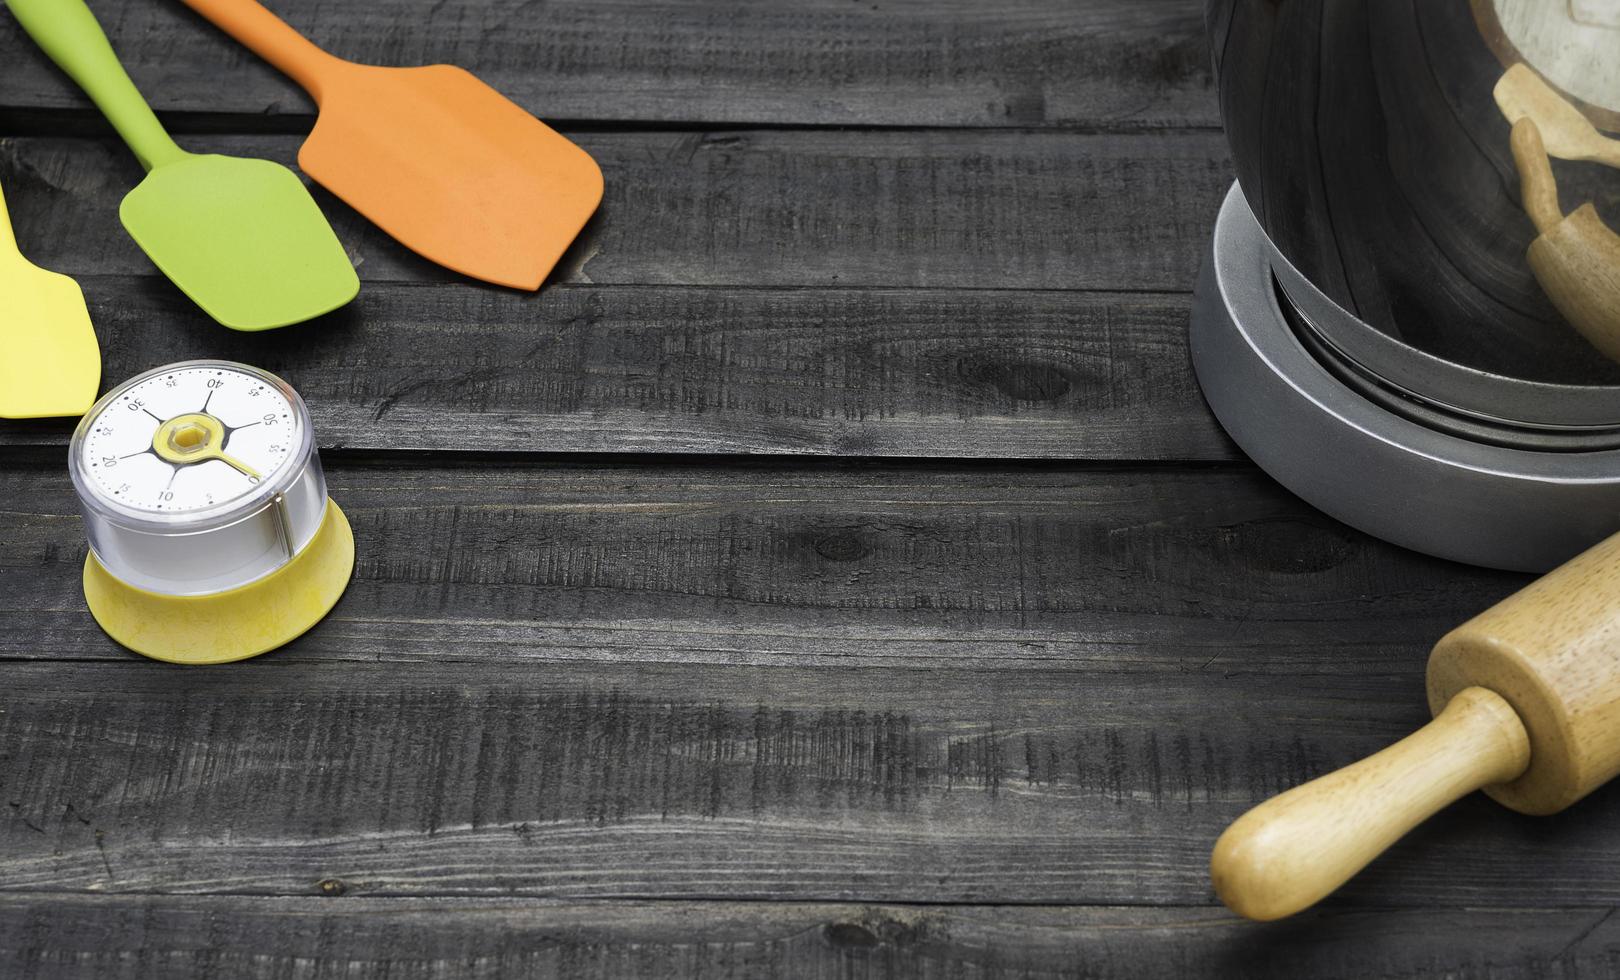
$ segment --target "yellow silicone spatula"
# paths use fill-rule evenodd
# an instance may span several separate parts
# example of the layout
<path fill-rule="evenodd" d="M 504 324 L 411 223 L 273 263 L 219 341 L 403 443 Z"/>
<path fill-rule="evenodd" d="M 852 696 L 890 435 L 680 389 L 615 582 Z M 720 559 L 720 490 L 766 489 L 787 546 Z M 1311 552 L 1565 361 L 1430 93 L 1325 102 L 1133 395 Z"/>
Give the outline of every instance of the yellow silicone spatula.
<path fill-rule="evenodd" d="M 536 290 L 600 203 L 604 179 L 594 160 L 583 150 L 467 71 L 448 65 L 401 68 L 364 65 L 343 60 L 320 50 L 254 0 L 183 0 L 188 5 L 299 82 L 319 105 L 319 118 L 297 157 L 304 172 L 409 248 L 428 259 L 469 276 L 517 288 Z"/>
<path fill-rule="evenodd" d="M 239 330 L 262 330 L 305 321 L 345 304 L 355 296 L 360 284 L 348 257 L 305 186 L 288 168 L 267 160 L 187 152 L 173 142 L 125 72 L 84 0 L 5 0 L 21 25 L 48 56 L 83 88 L 146 167 L 147 175 L 122 201 L 119 215 L 126 229 L 157 267 L 197 304 L 221 324 Z"/>
<path fill-rule="evenodd" d="M 35 418 L 83 415 L 95 401 L 101 370 L 99 348 L 82 293 L 73 279 L 35 266 L 20 254 L 4 202 L 0 195 L 0 418 Z"/>

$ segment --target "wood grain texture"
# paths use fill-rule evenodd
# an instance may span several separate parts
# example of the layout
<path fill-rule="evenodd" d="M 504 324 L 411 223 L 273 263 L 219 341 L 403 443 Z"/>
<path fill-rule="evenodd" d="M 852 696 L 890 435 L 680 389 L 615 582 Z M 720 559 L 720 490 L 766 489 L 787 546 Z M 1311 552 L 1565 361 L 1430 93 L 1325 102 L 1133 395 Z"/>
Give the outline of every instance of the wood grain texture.
<path fill-rule="evenodd" d="M 1262 798 L 1375 750 L 1422 721 L 1421 653 L 1446 624 L 1512 590 L 1522 577 L 1458 568 L 1378 544 L 1328 523 L 1250 472 L 1051 473 L 640 467 L 356 467 L 331 465 L 332 490 L 353 518 L 361 552 L 355 581 L 329 621 L 279 653 L 221 671 L 171 669 L 120 652 L 87 620 L 76 585 L 83 544 L 56 468 L 7 473 L 0 634 L 7 657 L 7 711 L 0 719 L 0 886 L 15 889 L 316 894 L 324 880 L 363 894 L 1189 904 L 1208 903 L 1207 851 L 1224 823 Z M 1545 828 L 1480 799 L 1465 801 L 1396 848 L 1336 901 L 1374 904 L 1620 901 L 1620 855 L 1605 833 L 1620 796 L 1604 791 Z"/>
<path fill-rule="evenodd" d="M 236 670 L 168 673 L 130 662 L 9 664 L 0 832 L 0 890 L 317 895 L 335 889 L 366 895 L 524 895 L 550 897 L 1081 903 L 1208 903 L 1207 852 L 1221 825 L 1268 789 L 1351 759 L 1422 707 L 1399 703 L 1391 683 L 1339 677 L 1325 696 L 1288 691 L 1298 680 L 1222 684 L 1226 724 L 1211 724 L 1209 677 L 1172 672 L 1121 674 L 1069 669 L 729 666 L 549 662 L 528 660 L 399 664 L 253 662 Z M 1466 848 L 1496 849 L 1514 833 L 1512 818 L 1483 802 L 1445 818 L 1446 845 L 1392 854 L 1386 868 L 1405 889 L 1358 881 L 1361 902 L 1408 904 L 1463 892 L 1480 905 L 1526 900 L 1513 876 L 1532 867 L 1525 849 L 1491 866 L 1446 865 Z M 1600 829 L 1569 833 L 1589 867 L 1620 868 Z M 1264 735 L 1252 730 L 1283 701 L 1309 721 L 1268 721 Z M 1385 702 L 1370 711 L 1347 697 Z"/>
<path fill-rule="evenodd" d="M 0 832 L 0 889 L 75 892 L 429 895 L 1111 904 L 1209 903 L 1208 850 L 1225 823 L 1270 794 L 1368 753 L 1422 720 L 1423 709 L 1401 693 L 1418 684 L 1413 675 L 1118 672 L 1058 663 L 1038 669 L 612 663 L 546 660 L 544 648 L 506 661 L 482 643 L 483 655 L 409 665 L 259 660 L 229 671 L 174 671 L 134 662 L 9 664 Z M 1611 832 L 1620 798 L 1610 787 L 1557 818 L 1523 818 L 1477 795 L 1436 817 L 1330 900 L 1333 906 L 1610 905 L 1620 899 L 1620 855 Z"/>
<path fill-rule="evenodd" d="M 1515 590 L 1524 576 L 1464 568 L 1379 543 L 1321 516 L 1253 470 L 1096 470 L 626 465 L 356 465 L 327 454 L 328 487 L 353 522 L 359 550 L 355 582 L 325 625 L 277 655 L 281 659 L 425 661 L 484 657 L 556 659 L 564 646 L 583 659 L 822 666 L 898 664 L 1043 669 L 1057 662 L 1108 671 L 1182 669 L 1336 673 L 1418 671 L 1429 645 L 1450 627 Z M 86 546 L 66 473 L 52 459 L 0 470 L 0 651 L 15 658 L 126 658 L 85 616 L 77 580 Z"/>
<path fill-rule="evenodd" d="M 83 280 L 101 343 L 105 387 L 159 364 L 216 356 L 253 364 L 287 378 L 309 403 L 323 444 L 358 449 L 530 452 L 779 453 L 856 456 L 1221 460 L 1238 455 L 1202 402 L 1186 351 L 1187 297 L 1174 295 L 943 290 L 772 289 L 557 286 L 534 298 L 504 291 L 374 284 L 351 309 L 309 328 L 254 334 L 224 331 L 162 279 L 93 276 Z M 0 424 L 0 446 L 66 445 L 73 421 Z"/>
<path fill-rule="evenodd" d="M 1416 831 L 1324 907 L 1292 922 L 1257 928 L 1211 907 L 1208 850 L 1225 823 L 1258 801 L 1380 748 L 1423 720 L 1421 660 L 1437 635 L 1522 585 L 1523 577 L 1458 567 L 1382 545 L 1322 517 L 1240 462 L 1201 404 L 1183 349 L 1186 297 L 1233 169 L 1217 124 L 1198 0 L 804 2 L 421 0 L 273 0 L 273 8 L 339 54 L 382 63 L 460 62 L 565 129 L 604 164 L 605 207 L 538 297 L 476 286 L 414 257 L 317 189 L 366 285 L 357 305 L 306 327 L 252 338 L 210 327 L 126 239 L 115 208 L 140 171 L 76 91 L 0 15 L 0 172 L 27 255 L 84 280 L 113 380 L 178 357 L 231 356 L 281 372 L 311 399 L 333 493 L 354 520 L 360 552 L 354 583 L 331 617 L 285 650 L 223 670 L 180 670 L 123 652 L 88 619 L 77 583 L 86 547 L 60 458 L 67 426 L 0 426 L 0 977 L 664 977 L 1605 976 L 1619 960 L 1620 792 L 1607 788 L 1553 819 L 1527 819 L 1475 795 Z M 314 108 L 296 87 L 175 3 L 92 3 L 132 73 L 190 148 L 291 158 Z M 916 457 L 1067 457 L 1106 465 L 931 462 Z M 844 457 L 807 464 L 734 459 L 764 453 Z"/>
<path fill-rule="evenodd" d="M 720 133 L 570 132 L 600 162 L 608 185 L 601 210 L 554 272 L 551 282 L 610 284 L 1160 290 L 1190 290 L 1231 172 L 1221 134 L 1201 132 L 1119 136 L 1021 132 L 881 131 L 850 135 L 823 131 L 737 131 Z M 142 176 L 133 156 L 113 140 L 14 138 L 0 141 L 0 171 L 18 240 L 34 263 L 72 275 L 150 275 L 150 263 L 118 225 L 117 202 Z M 444 282 L 485 296 L 499 289 L 470 283 L 412 254 L 322 190 L 317 195 L 365 282 Z M 207 137 L 186 139 L 187 148 L 294 161 L 296 137 Z"/>
<path fill-rule="evenodd" d="M 1295 787 L 1246 813 L 1223 832 L 1211 855 L 1211 877 L 1217 894 L 1230 909 L 1255 920 L 1269 921 L 1296 914 L 1328 896 L 1400 838 L 1450 804 L 1481 789 L 1506 783 L 1520 776 L 1532 760 L 1530 739 L 1512 706 L 1490 688 L 1474 687 L 1461 691 L 1423 728 L 1377 753 L 1350 766 Z"/>
<path fill-rule="evenodd" d="M 989 5 L 950 0 L 849 3 L 845 0 L 772 0 L 739 6 L 711 0 L 668 0 L 652 4 L 618 0 L 558 0 L 538 8 L 511 0 L 386 0 L 359 8 L 311 0 L 281 0 L 272 9 L 337 55 L 372 63 L 405 65 L 447 62 L 468 67 L 541 118 L 629 121 L 918 126 L 1019 126 L 1149 127 L 1217 124 L 1198 0 L 1099 0 L 1081 5 L 1054 0 L 1015 0 Z M 91 0 L 118 54 L 159 111 L 304 116 L 313 106 L 298 87 L 176 3 L 121 4 Z M 0 49 L 9 61 L 0 85 L 0 105 L 56 109 L 87 107 L 87 102 L 8 19 L 0 19 Z"/>
<path fill-rule="evenodd" d="M 840 977 L 859 980 L 955 977 L 964 980 L 1241 976 L 1263 980 L 1308 977 L 1353 980 L 1381 976 L 1533 980 L 1552 975 L 1575 978 L 1608 976 L 1620 951 L 1620 925 L 1601 910 L 1547 909 L 1322 912 L 1287 924 L 1254 927 L 1205 908 L 1036 908 L 789 904 L 426 900 L 86 897 L 0 897 L 0 971 L 19 980 L 148 980 L 260 975 L 303 980 L 340 976 L 357 980 L 481 980 L 519 976 L 654 978 Z"/>

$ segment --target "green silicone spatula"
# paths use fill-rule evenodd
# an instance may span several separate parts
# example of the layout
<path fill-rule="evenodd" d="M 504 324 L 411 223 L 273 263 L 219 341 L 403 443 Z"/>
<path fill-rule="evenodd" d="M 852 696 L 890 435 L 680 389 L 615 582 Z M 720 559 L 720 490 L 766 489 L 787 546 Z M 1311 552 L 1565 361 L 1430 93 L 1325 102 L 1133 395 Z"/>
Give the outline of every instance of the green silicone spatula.
<path fill-rule="evenodd" d="M 336 57 L 315 46 L 254 0 L 183 0 L 187 4 L 305 86 L 319 107 L 318 119 L 297 157 L 302 171 L 421 256 L 467 275 L 515 288 L 537 290 L 598 206 L 604 190 L 602 171 L 584 150 L 465 70 L 448 65 L 399 68 L 359 64 Z"/>
<path fill-rule="evenodd" d="M 83 415 L 95 401 L 100 378 L 100 353 L 83 296 L 74 279 L 36 267 L 21 255 L 11 228 L 3 197 L 0 197 L 0 418 L 35 418 Z"/>
<path fill-rule="evenodd" d="M 173 142 L 124 71 L 95 18 L 81 0 L 5 0 L 24 28 L 46 53 L 87 92 L 149 172 L 122 201 L 119 215 L 128 232 L 164 274 L 220 324 L 239 330 L 263 330 L 304 321 L 347 303 L 358 291 L 359 281 L 340 243 L 301 181 L 287 168 L 267 160 L 187 153 Z"/>

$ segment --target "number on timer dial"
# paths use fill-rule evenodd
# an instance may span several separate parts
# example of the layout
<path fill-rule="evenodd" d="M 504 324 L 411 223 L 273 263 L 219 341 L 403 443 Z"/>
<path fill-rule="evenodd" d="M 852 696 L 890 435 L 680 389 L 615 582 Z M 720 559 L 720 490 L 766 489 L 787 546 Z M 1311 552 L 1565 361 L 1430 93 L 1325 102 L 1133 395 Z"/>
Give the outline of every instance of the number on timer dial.
<path fill-rule="evenodd" d="M 169 513 L 208 508 L 249 492 L 287 463 L 298 434 L 299 419 L 283 393 L 257 376 L 211 366 L 183 368 L 154 375 L 120 395 L 94 421 L 83 444 L 84 469 L 92 488 L 111 501 L 140 510 Z M 170 462 L 154 450 L 154 438 L 166 421 L 193 414 L 219 420 L 224 444 L 212 447 L 231 461 L 211 454 L 188 462 Z"/>

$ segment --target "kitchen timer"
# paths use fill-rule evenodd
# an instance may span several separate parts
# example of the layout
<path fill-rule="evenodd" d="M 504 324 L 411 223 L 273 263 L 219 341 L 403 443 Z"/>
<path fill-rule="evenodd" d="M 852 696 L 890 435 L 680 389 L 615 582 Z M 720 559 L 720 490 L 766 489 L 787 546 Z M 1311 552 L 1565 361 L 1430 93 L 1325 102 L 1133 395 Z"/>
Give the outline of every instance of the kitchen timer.
<path fill-rule="evenodd" d="M 307 408 L 295 390 L 272 374 L 232 361 L 196 360 L 155 368 L 114 387 L 91 408 L 71 438 L 69 463 L 90 546 L 82 580 L 90 613 L 114 640 L 150 658 L 185 664 L 224 663 L 267 652 L 303 634 L 329 611 L 347 587 L 355 561 L 352 531 L 342 510 L 329 499 Z"/>

